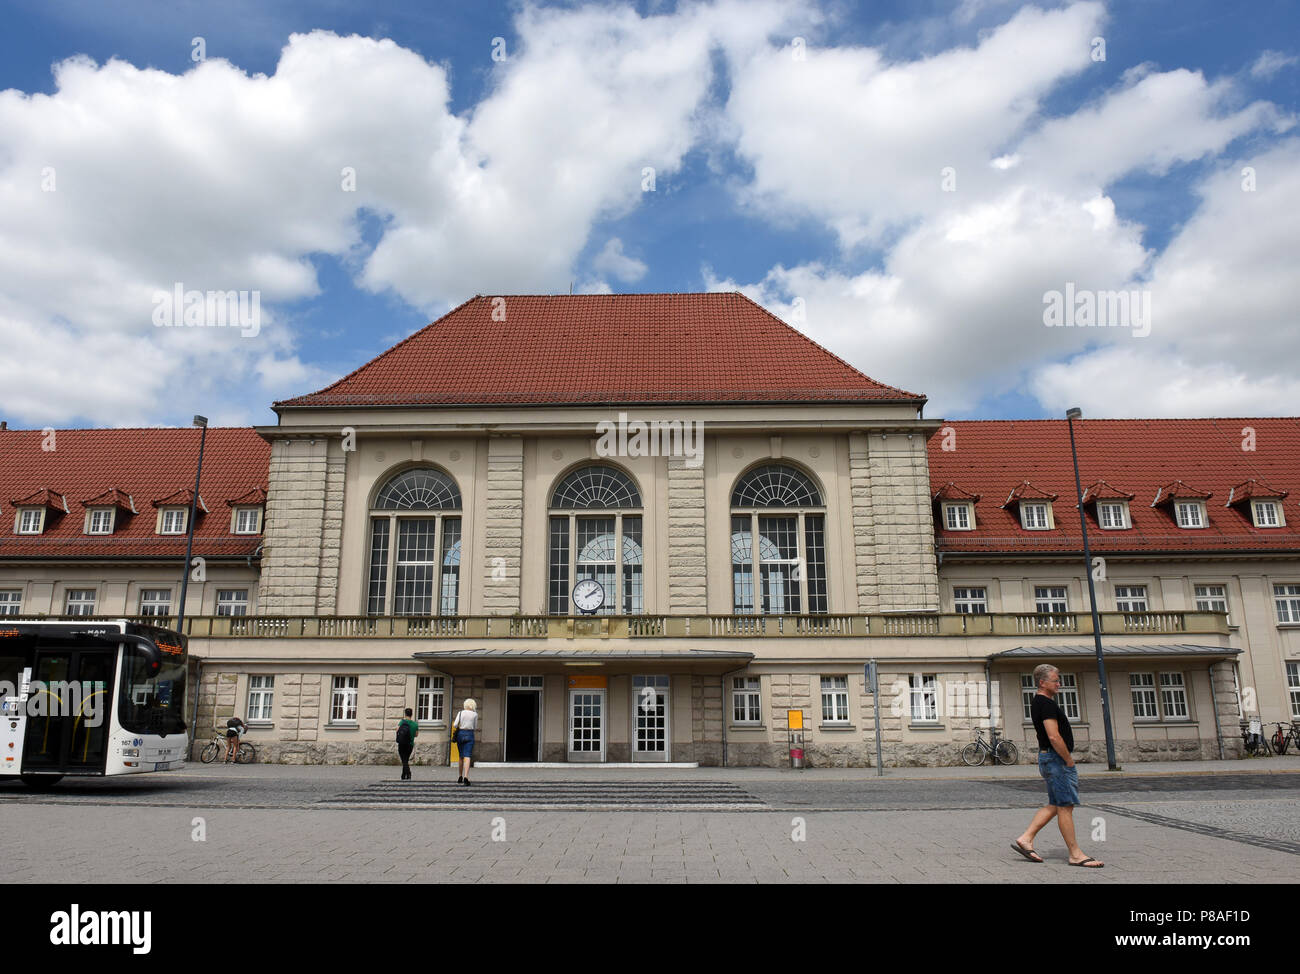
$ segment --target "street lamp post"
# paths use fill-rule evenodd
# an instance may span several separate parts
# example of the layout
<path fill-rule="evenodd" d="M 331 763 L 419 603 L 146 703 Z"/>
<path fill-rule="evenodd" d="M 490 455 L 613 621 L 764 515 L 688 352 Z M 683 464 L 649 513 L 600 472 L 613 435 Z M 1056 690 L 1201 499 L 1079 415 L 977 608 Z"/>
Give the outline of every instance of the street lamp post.
<path fill-rule="evenodd" d="M 193 495 L 187 526 L 187 545 L 181 585 L 179 608 L 177 622 L 177 631 L 183 634 L 188 583 L 192 553 L 194 531 L 199 493 L 206 432 L 208 420 L 205 416 L 195 415 L 193 419 L 193 425 L 201 428 L 200 448 Z"/>
<path fill-rule="evenodd" d="M 1084 566 L 1088 587 L 1102 706 L 1109 771 L 1117 770 L 1108 687 L 1101 638 L 1101 628 L 1093 578 L 1081 483 L 1072 422 L 1083 415 L 1078 407 L 1067 409 L 1067 421 L 1069 430 L 1084 553 Z"/>

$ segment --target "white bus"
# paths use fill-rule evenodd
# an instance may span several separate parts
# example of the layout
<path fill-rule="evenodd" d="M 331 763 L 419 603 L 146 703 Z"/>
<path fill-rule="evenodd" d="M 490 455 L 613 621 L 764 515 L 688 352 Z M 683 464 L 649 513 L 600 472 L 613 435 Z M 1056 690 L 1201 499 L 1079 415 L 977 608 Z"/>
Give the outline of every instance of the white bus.
<path fill-rule="evenodd" d="M 33 787 L 50 786 L 65 776 L 105 776 L 169 770 L 183 767 L 188 742 L 184 717 L 188 640 L 179 633 L 126 620 L 47 621 L 0 621 L 0 776 L 17 776 Z"/>

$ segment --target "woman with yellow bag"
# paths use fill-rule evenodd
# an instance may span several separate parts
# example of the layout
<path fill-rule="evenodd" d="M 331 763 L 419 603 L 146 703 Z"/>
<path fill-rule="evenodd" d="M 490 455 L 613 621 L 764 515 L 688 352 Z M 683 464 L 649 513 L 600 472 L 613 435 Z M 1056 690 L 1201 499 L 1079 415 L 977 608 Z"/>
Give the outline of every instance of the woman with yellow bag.
<path fill-rule="evenodd" d="M 477 706 L 474 699 L 468 697 L 464 702 L 464 708 L 457 715 L 453 723 L 452 747 L 458 749 L 461 768 L 458 784 L 469 786 L 470 782 L 468 777 L 477 721 Z"/>

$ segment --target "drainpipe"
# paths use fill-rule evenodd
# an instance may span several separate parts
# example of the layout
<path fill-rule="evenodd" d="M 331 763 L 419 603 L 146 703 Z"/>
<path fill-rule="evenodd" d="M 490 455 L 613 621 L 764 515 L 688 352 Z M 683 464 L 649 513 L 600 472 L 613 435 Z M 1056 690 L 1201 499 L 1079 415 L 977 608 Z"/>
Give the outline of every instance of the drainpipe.
<path fill-rule="evenodd" d="M 1213 672 L 1215 664 L 1211 663 L 1209 667 L 1209 674 L 1212 708 L 1214 715 L 1217 741 L 1220 761 L 1226 759 L 1221 726 L 1217 706 L 1217 696 L 1214 685 L 1214 674 Z"/>
<path fill-rule="evenodd" d="M 991 665 L 991 659 L 986 658 L 985 666 L 986 686 L 986 705 L 989 712 L 989 720 L 990 740 L 993 740 L 993 735 L 994 717 L 992 705 L 992 688 Z"/>

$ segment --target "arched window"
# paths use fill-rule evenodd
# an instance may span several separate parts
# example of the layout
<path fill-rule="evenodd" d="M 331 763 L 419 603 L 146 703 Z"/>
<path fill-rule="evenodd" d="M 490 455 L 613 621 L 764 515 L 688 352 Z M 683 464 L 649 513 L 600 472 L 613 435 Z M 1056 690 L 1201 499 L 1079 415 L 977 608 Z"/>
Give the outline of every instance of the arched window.
<path fill-rule="evenodd" d="M 367 612 L 373 615 L 387 614 L 417 616 L 458 614 L 461 549 L 461 494 L 452 478 L 432 467 L 406 470 L 387 481 L 377 494 L 371 512 L 371 546 Z"/>
<path fill-rule="evenodd" d="M 550 500 L 550 556 L 548 612 L 563 616 L 571 613 L 570 594 L 578 580 L 596 579 L 605 590 L 605 601 L 598 611 L 602 614 L 642 614 L 644 609 L 641 495 L 629 477 L 615 468 L 595 465 L 574 470 L 557 485 Z"/>
<path fill-rule="evenodd" d="M 765 465 L 749 471 L 736 483 L 731 500 L 731 540 L 733 572 L 733 611 L 738 614 L 777 614 L 824 613 L 828 611 L 825 554 L 825 507 L 821 492 L 807 476 L 795 468 L 783 465 Z"/>

